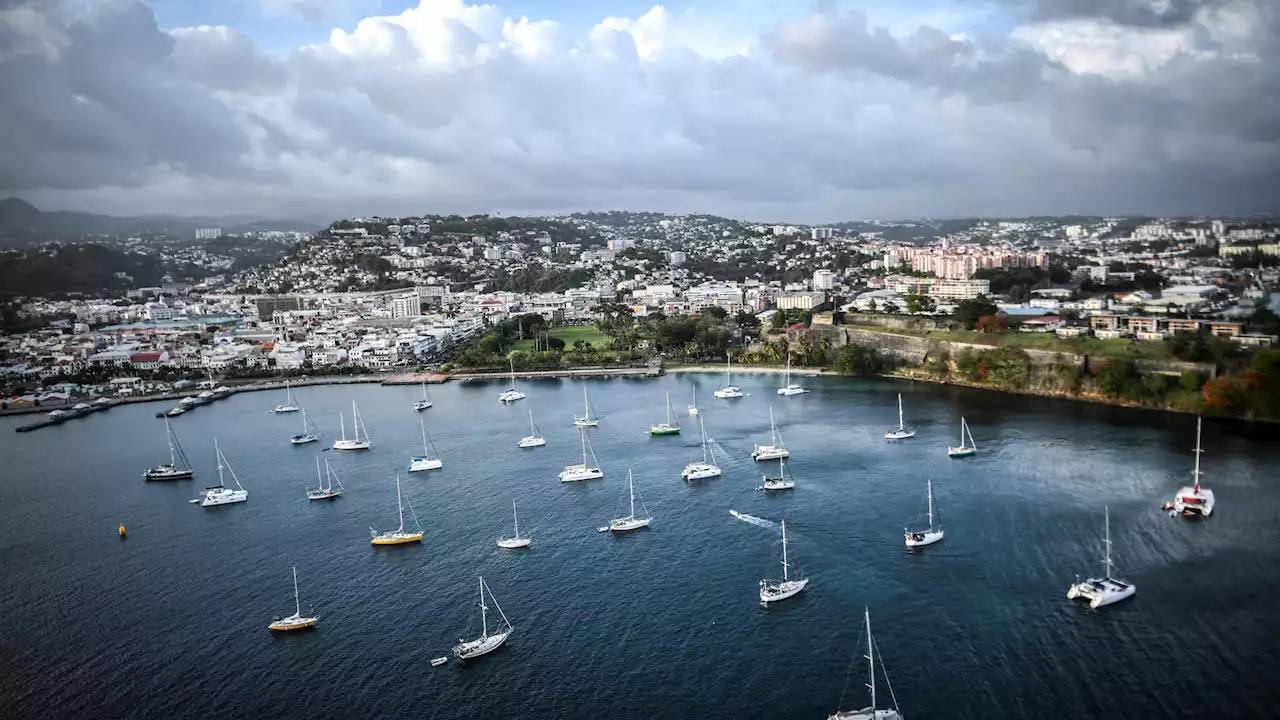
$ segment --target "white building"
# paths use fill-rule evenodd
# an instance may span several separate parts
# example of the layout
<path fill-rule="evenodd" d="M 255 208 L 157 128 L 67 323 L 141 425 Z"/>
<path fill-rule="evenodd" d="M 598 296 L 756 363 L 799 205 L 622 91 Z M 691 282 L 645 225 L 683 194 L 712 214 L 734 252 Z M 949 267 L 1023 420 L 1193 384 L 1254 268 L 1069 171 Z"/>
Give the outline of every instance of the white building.
<path fill-rule="evenodd" d="M 680 251 L 673 251 L 668 253 L 668 260 L 671 265 L 683 265 L 687 260 L 687 253 Z"/>
<path fill-rule="evenodd" d="M 816 291 L 824 291 L 832 289 L 835 284 L 835 276 L 833 271 L 828 269 L 819 269 L 814 271 L 812 279 L 812 288 Z"/>
<path fill-rule="evenodd" d="M 782 295 L 777 298 L 776 307 L 781 310 L 795 309 L 804 310 L 811 310 L 825 301 L 825 295 L 820 292 L 811 292 L 807 293 L 797 293 Z"/>
<path fill-rule="evenodd" d="M 821 240 L 833 238 L 833 228 L 811 228 L 810 234 L 812 240 Z"/>
<path fill-rule="evenodd" d="M 392 318 L 396 318 L 417 317 L 421 315 L 420 302 L 418 292 L 414 291 L 406 294 L 394 297 L 391 302 L 391 314 Z"/>
<path fill-rule="evenodd" d="M 969 300 L 976 299 L 979 295 L 990 296 L 990 280 L 976 279 L 955 280 L 941 279 L 927 286 L 928 294 L 932 297 L 939 300 Z"/>
<path fill-rule="evenodd" d="M 217 239 L 222 236 L 222 232 L 221 228 L 199 228 L 195 230 L 195 239 L 200 240 Z"/>
<path fill-rule="evenodd" d="M 174 309 L 162 303 L 152 302 L 148 302 L 144 307 L 143 315 L 146 320 L 152 322 L 172 320 L 175 316 Z"/>

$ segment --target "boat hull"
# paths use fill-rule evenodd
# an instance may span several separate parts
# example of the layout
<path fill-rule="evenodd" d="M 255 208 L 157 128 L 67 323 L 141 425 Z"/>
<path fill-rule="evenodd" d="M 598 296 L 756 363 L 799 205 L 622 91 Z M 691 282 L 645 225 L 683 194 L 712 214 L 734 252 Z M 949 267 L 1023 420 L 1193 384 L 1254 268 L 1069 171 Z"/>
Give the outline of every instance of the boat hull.
<path fill-rule="evenodd" d="M 761 446 L 757 445 L 753 447 L 752 455 L 753 460 L 760 461 L 785 459 L 790 457 L 789 451 L 784 448 L 778 448 L 774 446 Z"/>
<path fill-rule="evenodd" d="M 276 621 L 271 623 L 267 628 L 272 631 L 283 632 L 303 630 L 312 628 L 318 623 L 318 617 L 291 617 Z"/>
<path fill-rule="evenodd" d="M 432 403 L 424 401 L 419 401 L 414 403 L 414 409 L 417 411 L 423 411 L 432 407 Z"/>
<path fill-rule="evenodd" d="M 453 648 L 454 653 L 459 659 L 464 660 L 475 658 L 492 652 L 502 646 L 510 635 L 510 629 L 508 631 L 472 641 L 462 642 Z"/>
<path fill-rule="evenodd" d="M 807 578 L 802 580 L 786 581 L 779 583 L 766 580 L 761 580 L 760 595 L 760 602 L 765 605 L 770 603 L 785 600 L 795 596 L 805 590 L 809 581 Z"/>
<path fill-rule="evenodd" d="M 497 541 L 498 547 L 506 549 L 513 549 L 526 548 L 531 545 L 531 538 L 504 538 Z"/>
<path fill-rule="evenodd" d="M 338 497 L 341 493 L 341 491 L 335 490 L 312 490 L 308 492 L 308 499 L 313 501 L 318 500 L 328 500 Z"/>
<path fill-rule="evenodd" d="M 868 707 L 857 711 L 841 711 L 829 716 L 827 720 L 902 720 L 901 716 L 896 710 L 890 709 L 875 709 Z"/>
<path fill-rule="evenodd" d="M 976 448 L 966 447 L 948 447 L 948 456 L 952 458 L 961 458 L 973 456 L 976 452 Z"/>
<path fill-rule="evenodd" d="M 637 530 L 649 526 L 651 522 L 652 518 L 622 518 L 610 520 L 609 530 L 612 532 L 624 532 Z"/>
<path fill-rule="evenodd" d="M 349 451 L 368 450 L 372 445 L 366 441 L 342 440 L 338 440 L 333 443 L 332 450 Z"/>
<path fill-rule="evenodd" d="M 729 387 L 714 391 L 713 396 L 720 399 L 731 399 L 744 397 L 744 395 L 740 389 L 736 387 Z"/>
<path fill-rule="evenodd" d="M 504 392 L 499 395 L 499 401 L 505 403 L 514 402 L 526 398 L 525 394 L 518 391 L 510 390 Z"/>
<path fill-rule="evenodd" d="M 438 459 L 420 458 L 416 457 L 411 459 L 411 462 L 408 468 L 408 472 L 415 472 L 439 469 L 443 466 L 442 460 Z"/>
<path fill-rule="evenodd" d="M 312 435 L 296 435 L 291 437 L 290 442 L 295 445 L 305 444 L 318 441 L 318 436 Z"/>
<path fill-rule="evenodd" d="M 1095 609 L 1117 603 L 1132 597 L 1136 594 L 1136 586 L 1110 579 L 1092 578 L 1069 587 L 1067 598 L 1071 600 L 1085 600 L 1091 608 Z"/>
<path fill-rule="evenodd" d="M 762 489 L 766 491 L 781 491 L 794 489 L 795 485 L 794 481 L 786 480 L 766 479 L 763 484 Z"/>
<path fill-rule="evenodd" d="M 604 477 L 603 472 L 596 467 L 591 469 L 566 469 L 559 474 L 559 482 L 575 482 L 594 479 L 599 479 Z"/>
<path fill-rule="evenodd" d="M 808 390 L 795 386 L 789 386 L 787 387 L 777 389 L 777 395 L 784 396 L 790 396 L 808 393 Z"/>
<path fill-rule="evenodd" d="M 914 430 L 893 430 L 886 432 L 884 436 L 886 440 L 900 440 L 912 438 L 917 434 Z"/>
<path fill-rule="evenodd" d="M 597 419 L 588 419 L 575 417 L 573 425 L 580 427 L 598 427 L 601 422 Z"/>
<path fill-rule="evenodd" d="M 295 406 L 277 406 L 273 412 L 280 414 L 298 412 L 299 408 Z"/>
<path fill-rule="evenodd" d="M 545 446 L 546 442 L 544 438 L 540 437 L 529 436 L 519 440 L 517 444 L 519 448 L 529 448 Z"/>
<path fill-rule="evenodd" d="M 371 545 L 378 546 L 384 546 L 406 544 L 418 542 L 422 541 L 423 533 L 390 532 L 375 536 L 371 538 Z"/>
<path fill-rule="evenodd" d="M 172 470 L 168 469 L 155 468 L 143 472 L 144 481 L 165 481 L 185 479 L 189 479 L 193 477 L 194 471 L 190 469 L 181 470 L 177 469 Z"/>
<path fill-rule="evenodd" d="M 719 467 L 700 463 L 688 465 L 682 472 L 682 479 L 689 481 L 707 479 L 721 476 L 722 472 Z"/>
<path fill-rule="evenodd" d="M 659 436 L 678 435 L 681 428 L 661 425 L 659 426 L 651 426 L 649 431 L 652 436 Z"/>
<path fill-rule="evenodd" d="M 695 416 L 699 415 L 699 409 L 694 406 L 688 406 L 688 414 L 691 416 Z"/>
<path fill-rule="evenodd" d="M 906 547 L 911 548 L 921 547 L 933 544 L 942 540 L 944 536 L 943 530 L 933 531 L 924 530 L 922 531 L 904 533 L 905 543 Z"/>
<path fill-rule="evenodd" d="M 247 501 L 248 493 L 243 490 L 225 490 L 216 492 L 207 492 L 200 502 L 201 507 L 210 507 L 238 503 Z"/>
<path fill-rule="evenodd" d="M 1197 495 L 1195 487 L 1183 487 L 1173 499 L 1173 507 L 1176 512 L 1186 516 L 1198 516 L 1207 517 L 1212 514 L 1215 503 L 1215 498 L 1213 492 L 1201 487 Z"/>

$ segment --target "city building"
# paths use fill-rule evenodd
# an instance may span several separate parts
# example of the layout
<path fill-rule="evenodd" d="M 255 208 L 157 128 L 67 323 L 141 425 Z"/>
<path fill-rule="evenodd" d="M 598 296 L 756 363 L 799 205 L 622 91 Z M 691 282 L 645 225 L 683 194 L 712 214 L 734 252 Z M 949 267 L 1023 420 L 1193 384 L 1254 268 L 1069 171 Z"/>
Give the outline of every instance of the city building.
<path fill-rule="evenodd" d="M 824 291 L 832 289 L 835 284 L 835 276 L 833 271 L 828 269 L 819 269 L 814 271 L 812 281 L 812 289 L 816 291 Z"/>
<path fill-rule="evenodd" d="M 421 316 L 420 298 L 417 291 L 415 291 L 394 297 L 391 302 L 391 314 L 393 318 L 398 318 L 417 317 Z"/>
<path fill-rule="evenodd" d="M 825 294 L 820 292 L 810 292 L 806 293 L 794 293 L 779 296 L 776 301 L 776 307 L 781 310 L 795 309 L 804 310 L 811 310 L 815 307 L 822 304 L 826 298 Z"/>

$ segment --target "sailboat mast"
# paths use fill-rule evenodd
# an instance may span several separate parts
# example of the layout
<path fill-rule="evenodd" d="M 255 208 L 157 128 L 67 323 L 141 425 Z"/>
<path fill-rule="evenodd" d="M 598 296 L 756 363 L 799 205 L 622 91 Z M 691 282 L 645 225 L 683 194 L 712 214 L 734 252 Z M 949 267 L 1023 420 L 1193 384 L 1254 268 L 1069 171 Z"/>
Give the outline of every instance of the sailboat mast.
<path fill-rule="evenodd" d="M 401 494 L 401 488 L 398 473 L 396 478 L 397 490 L 397 499 L 399 519 L 399 531 L 404 531 L 403 510 L 403 506 Z"/>
<path fill-rule="evenodd" d="M 899 431 L 904 430 L 904 426 L 903 409 L 902 403 L 901 394 L 898 395 L 899 423 Z"/>
<path fill-rule="evenodd" d="M 585 428 L 580 427 L 581 446 L 582 458 L 582 463 L 585 468 L 587 464 L 586 459 L 587 455 L 586 446 L 586 435 Z"/>
<path fill-rule="evenodd" d="M 1112 567 L 1111 548 L 1112 545 L 1110 536 L 1109 523 L 1109 507 L 1104 508 L 1104 535 L 1105 557 L 1104 561 L 1105 569 L 1105 577 L 1110 580 Z"/>
<path fill-rule="evenodd" d="M 319 457 L 317 454 L 316 458 L 317 478 L 319 490 L 324 491 L 324 480 L 321 474 L 320 467 Z"/>
<path fill-rule="evenodd" d="M 868 651 L 867 656 L 869 663 L 869 670 L 870 681 L 868 685 L 870 692 L 870 698 L 871 704 L 870 708 L 872 716 L 875 716 L 876 700 L 875 671 L 874 664 L 874 657 L 875 655 L 869 617 L 869 609 L 864 608 L 864 616 L 867 632 Z"/>
<path fill-rule="evenodd" d="M 669 392 L 666 392 L 666 424 L 669 426 L 671 422 L 671 407 L 670 403 Z"/>
<path fill-rule="evenodd" d="M 781 522 L 783 553 L 783 558 L 782 562 L 784 570 L 784 582 L 789 579 L 788 570 L 787 548 L 785 528 L 785 521 Z"/>
<path fill-rule="evenodd" d="M 295 602 L 296 612 L 295 614 L 300 616 L 300 603 L 297 580 L 296 565 L 293 569 L 293 578 L 295 593 Z"/>
<path fill-rule="evenodd" d="M 532 416 L 532 411 L 529 407 L 528 413 L 530 421 L 531 427 L 531 435 L 536 435 L 536 431 L 534 426 L 534 422 Z"/>
<path fill-rule="evenodd" d="M 172 430 L 167 416 L 166 414 L 165 419 L 167 438 L 170 456 L 170 467 L 176 467 L 176 460 L 175 449 Z"/>
<path fill-rule="evenodd" d="M 479 579 L 480 591 L 480 606 L 482 613 L 482 638 L 487 638 L 487 619 L 486 614 L 487 608 L 484 601 L 484 585 L 482 577 Z"/>
<path fill-rule="evenodd" d="M 515 502 L 513 499 L 513 515 L 515 534 L 515 539 L 519 539 L 518 520 L 518 516 L 516 513 L 516 509 Z"/>
<path fill-rule="evenodd" d="M 771 432 L 771 445 L 775 447 L 777 446 L 777 439 L 776 426 L 771 406 L 770 405 L 769 412 L 770 416 Z"/>
<path fill-rule="evenodd" d="M 704 463 L 708 463 L 708 445 L 706 436 L 704 423 L 700 415 L 699 418 L 700 430 L 702 441 L 702 446 L 704 457 Z"/>
<path fill-rule="evenodd" d="M 346 438 L 345 437 L 345 420 L 344 416 L 340 414 L 340 425 L 341 439 L 345 442 Z"/>
<path fill-rule="evenodd" d="M 223 486 L 223 457 L 220 451 L 216 437 L 215 440 L 215 451 L 219 481 L 218 485 L 219 487 Z"/>
<path fill-rule="evenodd" d="M 1200 456 L 1202 452 L 1201 445 L 1201 429 L 1202 419 L 1197 416 L 1197 435 L 1195 453 L 1195 463 L 1193 473 L 1194 492 L 1198 493 L 1201 473 L 1200 470 Z"/>
<path fill-rule="evenodd" d="M 634 489 L 631 471 L 629 470 L 628 478 L 630 499 L 630 518 L 635 518 L 634 507 Z"/>
<path fill-rule="evenodd" d="M 426 456 L 428 452 L 428 445 L 426 437 L 425 428 L 425 423 L 420 418 L 420 426 L 423 443 L 424 451 L 424 456 Z"/>
<path fill-rule="evenodd" d="M 583 392 L 584 390 L 584 419 L 590 419 L 591 414 L 590 411 L 590 406 L 586 388 L 584 384 Z"/>
<path fill-rule="evenodd" d="M 928 480 L 928 512 L 930 533 L 934 531 L 934 523 L 933 502 L 931 480 Z"/>

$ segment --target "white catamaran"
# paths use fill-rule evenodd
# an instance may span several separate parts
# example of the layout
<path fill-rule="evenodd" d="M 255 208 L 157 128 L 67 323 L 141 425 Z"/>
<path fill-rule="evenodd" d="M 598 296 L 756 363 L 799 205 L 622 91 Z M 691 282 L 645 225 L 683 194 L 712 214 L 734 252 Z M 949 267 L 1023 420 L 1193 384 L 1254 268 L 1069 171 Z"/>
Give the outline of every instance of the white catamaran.
<path fill-rule="evenodd" d="M 544 438 L 540 435 L 539 431 L 533 419 L 531 407 L 529 410 L 529 416 L 531 431 L 530 435 L 522 438 L 517 443 L 519 448 L 529 448 L 545 446 L 546 442 Z"/>
<path fill-rule="evenodd" d="M 425 423 L 420 419 L 421 432 L 423 443 L 424 455 L 411 457 L 411 459 L 408 471 L 413 472 L 423 471 L 442 468 L 443 464 L 436 450 L 433 442 L 425 429 Z"/>
<path fill-rule="evenodd" d="M 807 586 L 809 580 L 806 576 L 799 579 L 790 579 L 785 526 L 785 521 L 781 521 L 783 579 L 779 580 L 762 579 L 759 583 L 760 587 L 759 594 L 761 605 L 766 606 L 772 602 L 776 602 L 790 598 L 802 592 Z"/>
<path fill-rule="evenodd" d="M 730 377 L 731 357 L 726 355 L 726 364 L 725 387 L 724 387 L 713 392 L 714 398 L 726 399 L 739 398 L 744 397 L 744 394 L 738 386 L 731 384 Z"/>
<path fill-rule="evenodd" d="M 637 516 L 635 507 L 636 495 L 631 470 L 628 469 L 628 482 L 630 506 L 630 511 L 627 516 L 612 519 L 609 524 L 608 529 L 612 532 L 630 531 L 649 526 L 653 518 L 648 513 L 641 497 L 641 515 Z"/>
<path fill-rule="evenodd" d="M 319 455 L 316 459 L 318 488 L 308 490 L 307 496 L 309 500 L 320 500 L 336 498 L 340 495 L 344 489 L 340 480 L 333 470 L 327 458 L 325 460 L 325 474 L 321 477 Z M 336 480 L 337 488 L 333 487 Z"/>
<path fill-rule="evenodd" d="M 687 481 L 706 479 L 718 477 L 723 473 L 715 463 L 714 448 L 708 440 L 701 416 L 699 420 L 703 457 L 701 462 L 693 461 L 686 465 L 682 472 L 682 478 Z"/>
<path fill-rule="evenodd" d="M 398 530 L 380 533 L 371 528 L 371 544 L 376 546 L 405 544 L 415 542 L 421 542 L 423 535 L 415 513 L 410 505 L 411 514 L 415 522 L 416 532 L 406 531 L 403 515 L 404 504 L 401 493 L 400 479 L 397 473 L 396 480 L 399 522 Z"/>
<path fill-rule="evenodd" d="M 680 433 L 680 427 L 678 421 L 673 416 L 669 395 L 669 391 L 666 395 L 666 418 L 665 422 L 656 424 L 650 426 L 649 431 L 652 436 L 657 436 L 676 435 Z"/>
<path fill-rule="evenodd" d="M 1200 483 L 1201 473 L 1200 469 L 1201 441 L 1201 418 L 1197 417 L 1197 432 L 1195 452 L 1195 463 L 1193 471 L 1193 485 L 1179 490 L 1172 503 L 1174 511 L 1185 516 L 1196 516 L 1209 517 L 1213 511 L 1215 503 L 1214 491 L 1202 487 Z"/>
<path fill-rule="evenodd" d="M 416 411 L 422 411 L 431 408 L 433 404 L 431 400 L 425 381 L 421 385 L 423 395 L 422 399 L 414 402 L 413 407 Z"/>
<path fill-rule="evenodd" d="M 573 482 L 591 479 L 603 478 L 604 474 L 598 465 L 598 461 L 587 437 L 585 428 L 580 426 L 579 429 L 581 438 L 582 460 L 581 464 L 566 465 L 558 477 L 561 482 Z M 590 452 L 592 463 L 587 464 L 587 456 Z"/>
<path fill-rule="evenodd" d="M 333 443 L 332 450 L 367 450 L 372 446 L 366 429 L 354 400 L 352 406 L 353 411 L 354 439 L 348 440 L 345 435 L 345 421 L 340 418 L 341 437 Z"/>
<path fill-rule="evenodd" d="M 319 620 L 318 616 L 302 616 L 300 610 L 300 599 L 298 591 L 296 565 L 293 569 L 293 579 L 295 594 L 295 613 L 291 616 L 280 618 L 276 617 L 267 629 L 274 631 L 289 631 L 305 629 L 315 626 Z"/>
<path fill-rule="evenodd" d="M 901 440 L 911 438 L 917 434 L 914 428 L 909 428 L 905 426 L 904 421 L 902 398 L 900 392 L 898 395 L 898 403 L 899 425 L 897 429 L 892 429 L 886 432 L 884 436 L 886 440 Z"/>
<path fill-rule="evenodd" d="M 219 482 L 217 486 L 208 487 L 200 500 L 200 506 L 207 507 L 243 502 L 247 501 L 248 493 L 241 485 L 237 477 L 221 451 L 215 438 L 215 451 Z M 230 474 L 235 484 L 235 489 L 231 489 L 224 486 L 224 467 Z"/>
<path fill-rule="evenodd" d="M 770 444 L 766 445 L 753 445 L 752 459 L 758 461 L 786 458 L 790 457 L 789 452 L 784 445 L 775 423 L 771 406 L 769 410 L 771 439 Z"/>
<path fill-rule="evenodd" d="M 527 396 L 517 389 L 516 379 L 514 371 L 513 359 L 509 359 L 511 378 L 511 387 L 500 393 L 499 398 L 500 402 L 509 403 L 523 399 Z"/>
<path fill-rule="evenodd" d="M 870 695 L 870 706 L 854 711 L 838 711 L 834 714 L 829 716 L 827 720 L 903 720 L 890 684 L 889 686 L 890 697 L 893 704 L 893 708 L 879 708 L 877 704 L 875 659 L 879 654 L 872 635 L 869 616 L 869 610 L 864 609 L 864 620 L 866 628 L 868 648 L 865 657 L 869 663 L 869 671 L 870 681 L 866 685 Z M 888 684 L 888 677 L 886 673 L 886 684 Z"/>
<path fill-rule="evenodd" d="M 287 395 L 285 403 L 276 407 L 274 412 L 279 413 L 287 413 L 296 412 L 300 409 L 297 404 L 288 381 L 286 380 L 285 385 Z"/>
<path fill-rule="evenodd" d="M 482 633 L 477 639 L 468 640 L 459 639 L 459 644 L 453 647 L 453 651 L 456 657 L 463 661 L 484 655 L 498 649 L 508 638 L 514 629 L 481 577 L 479 580 L 480 598 L 479 606 L 481 611 Z M 496 632 L 491 633 L 488 627 L 487 616 L 488 607 L 485 601 L 486 592 L 501 616 L 502 622 Z"/>
<path fill-rule="evenodd" d="M 290 440 L 291 444 L 299 445 L 314 442 L 318 440 L 320 435 L 318 429 L 310 419 L 305 410 L 301 410 L 302 422 L 302 427 L 299 433 L 291 436 Z"/>
<path fill-rule="evenodd" d="M 790 353 L 788 350 L 784 381 L 784 385 L 776 390 L 778 395 L 789 396 L 807 393 L 809 391 L 796 384 L 792 383 L 790 379 Z"/>
<path fill-rule="evenodd" d="M 962 417 L 960 440 L 960 445 L 956 447 L 948 447 L 948 456 L 954 458 L 960 458 L 972 456 L 976 453 L 976 445 L 974 442 L 965 418 Z"/>
<path fill-rule="evenodd" d="M 924 530 L 908 530 L 904 529 L 905 543 L 908 548 L 919 547 L 935 543 L 943 539 L 944 533 L 939 520 L 935 528 L 935 513 L 931 479 L 927 483 L 927 494 L 929 527 Z"/>
<path fill-rule="evenodd" d="M 192 477 L 194 472 L 181 446 L 176 437 L 166 415 L 165 424 L 169 449 L 169 462 L 146 470 L 143 474 L 144 479 L 148 481 L 159 481 L 183 479 L 188 479 Z"/>
<path fill-rule="evenodd" d="M 1112 544 L 1109 527 L 1109 508 L 1104 508 L 1104 578 L 1089 578 L 1082 582 L 1076 577 L 1077 582 L 1070 587 L 1067 593 L 1067 599 L 1080 599 L 1088 601 L 1091 608 L 1095 609 L 1121 601 L 1133 596 L 1136 592 L 1136 585 L 1112 577 L 1113 562 L 1111 555 Z"/>
<path fill-rule="evenodd" d="M 585 384 L 583 388 L 584 400 L 584 416 L 580 417 L 574 415 L 573 425 L 581 427 L 595 427 L 600 425 L 600 418 L 594 414 L 588 395 Z"/>
<path fill-rule="evenodd" d="M 514 536 L 510 538 L 501 538 L 497 541 L 497 545 L 501 548 L 509 549 L 528 548 L 531 544 L 531 537 L 527 536 L 521 537 L 519 533 L 519 520 L 514 500 L 513 501 Z"/>

